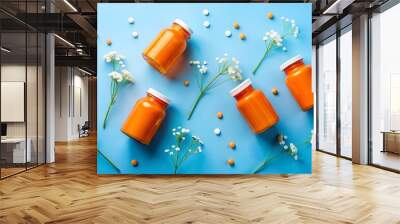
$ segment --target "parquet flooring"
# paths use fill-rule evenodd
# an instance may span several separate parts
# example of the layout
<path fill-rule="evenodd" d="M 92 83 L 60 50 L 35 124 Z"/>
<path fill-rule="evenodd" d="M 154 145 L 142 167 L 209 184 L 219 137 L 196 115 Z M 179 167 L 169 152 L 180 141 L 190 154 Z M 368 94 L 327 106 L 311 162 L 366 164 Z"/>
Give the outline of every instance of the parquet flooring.
<path fill-rule="evenodd" d="M 250 176 L 246 175 L 222 176 L 100 176 L 96 175 L 96 138 L 90 137 L 82 140 L 63 144 L 56 144 L 56 163 L 40 167 L 4 180 L 0 181 L 0 223 L 173 223 L 305 223 L 400 223 L 400 175 L 368 166 L 353 165 L 351 162 L 318 152 L 313 153 L 313 175 L 263 176 Z"/>

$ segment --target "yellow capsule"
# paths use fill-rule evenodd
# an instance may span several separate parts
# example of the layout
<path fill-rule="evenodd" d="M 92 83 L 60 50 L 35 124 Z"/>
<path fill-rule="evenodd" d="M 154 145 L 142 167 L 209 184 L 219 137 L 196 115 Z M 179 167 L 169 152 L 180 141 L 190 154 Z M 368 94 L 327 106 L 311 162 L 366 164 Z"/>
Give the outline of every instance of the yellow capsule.
<path fill-rule="evenodd" d="M 245 40 L 246 39 L 246 35 L 244 33 L 240 33 L 239 37 L 240 37 L 241 40 Z"/>
<path fill-rule="evenodd" d="M 235 29 L 239 29 L 240 28 L 240 24 L 239 26 L 238 22 L 235 21 L 233 24 L 233 26 Z"/>
<path fill-rule="evenodd" d="M 131 165 L 135 167 L 139 165 L 137 164 L 139 164 L 137 160 L 133 159 L 132 161 L 131 159 Z"/>
<path fill-rule="evenodd" d="M 232 159 L 228 159 L 227 161 L 228 165 L 233 166 L 235 165 L 235 161 Z"/>
<path fill-rule="evenodd" d="M 272 12 L 268 12 L 267 15 L 268 20 L 269 19 L 273 19 L 273 15 Z"/>
<path fill-rule="evenodd" d="M 217 112 L 217 117 L 218 119 L 222 119 L 223 117 L 223 113 L 221 112 Z"/>
<path fill-rule="evenodd" d="M 229 144 L 229 146 L 232 150 L 236 148 L 236 145 L 234 141 L 230 141 Z"/>

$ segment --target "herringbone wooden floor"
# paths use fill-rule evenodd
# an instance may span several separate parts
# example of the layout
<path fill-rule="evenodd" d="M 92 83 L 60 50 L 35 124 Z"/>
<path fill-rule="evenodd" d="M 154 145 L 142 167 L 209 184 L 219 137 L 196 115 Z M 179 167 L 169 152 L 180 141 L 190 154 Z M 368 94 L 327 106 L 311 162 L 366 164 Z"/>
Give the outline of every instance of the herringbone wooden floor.
<path fill-rule="evenodd" d="M 318 152 L 314 153 L 313 175 L 267 176 L 188 176 L 182 177 L 156 176 L 96 176 L 96 139 L 92 137 L 80 141 L 57 145 L 56 156 L 57 160 L 55 164 L 43 166 L 4 180 L 0 182 L 0 223 L 180 223 L 351 223 L 400 223 L 400 175 L 375 168 L 366 166 L 353 165 L 348 161 Z"/>

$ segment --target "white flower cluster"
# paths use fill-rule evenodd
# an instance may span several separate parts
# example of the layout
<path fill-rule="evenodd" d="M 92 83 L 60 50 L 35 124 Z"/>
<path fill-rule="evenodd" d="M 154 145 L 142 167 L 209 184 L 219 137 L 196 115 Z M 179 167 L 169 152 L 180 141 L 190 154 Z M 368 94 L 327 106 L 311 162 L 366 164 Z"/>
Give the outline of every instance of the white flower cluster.
<path fill-rule="evenodd" d="M 208 62 L 207 61 L 203 61 L 203 63 L 202 63 L 198 60 L 192 60 L 194 61 L 189 61 L 189 64 L 192 65 L 196 65 L 199 70 L 199 73 L 202 74 L 206 74 L 208 72 L 208 68 L 207 66 Z"/>
<path fill-rule="evenodd" d="M 181 151 L 183 150 L 179 147 L 177 145 L 184 145 L 182 144 L 186 139 L 186 137 L 190 138 L 191 142 L 188 145 L 187 153 L 195 154 L 200 153 L 202 152 L 203 148 L 203 143 L 201 139 L 197 136 L 192 135 L 194 136 L 189 137 L 190 133 L 190 129 L 185 128 L 178 126 L 180 127 L 174 128 L 172 130 L 172 135 L 176 137 L 176 145 L 172 145 L 171 146 L 171 147 L 164 150 L 164 152 L 172 156 Z"/>
<path fill-rule="evenodd" d="M 216 61 L 220 64 L 220 69 L 219 73 L 227 73 L 231 79 L 235 81 L 239 81 L 243 79 L 242 74 L 242 72 L 239 65 L 241 63 L 234 57 L 232 57 L 230 61 L 226 52 L 223 56 L 224 57 L 216 57 Z"/>
<path fill-rule="evenodd" d="M 287 29 L 288 34 L 292 35 L 293 37 L 297 38 L 299 33 L 299 28 L 296 24 L 296 21 L 294 19 L 290 19 L 285 17 L 281 17 L 281 19 L 284 23 L 285 27 L 285 29 Z"/>
<path fill-rule="evenodd" d="M 273 30 L 272 30 L 268 32 L 267 31 L 264 37 L 263 38 L 264 42 L 265 41 L 271 40 L 274 45 L 278 47 L 282 47 L 283 38 L 282 37 L 279 33 Z"/>
<path fill-rule="evenodd" d="M 123 82 L 123 81 L 127 82 L 132 83 L 134 82 L 133 78 L 131 74 L 128 70 L 125 69 L 121 71 L 121 73 L 116 71 L 112 71 L 109 75 L 110 76 L 112 80 L 114 80 L 119 83 Z"/>
<path fill-rule="evenodd" d="M 284 17 L 281 17 L 282 22 L 283 20 L 284 25 L 283 30 L 284 28 L 283 35 L 273 30 L 271 30 L 264 35 L 263 37 L 263 41 L 270 43 L 274 46 L 280 48 L 282 48 L 283 51 L 287 51 L 287 49 L 283 44 L 284 39 L 289 35 L 294 37 L 297 38 L 299 33 L 299 28 L 296 24 L 295 20 Z"/>
<path fill-rule="evenodd" d="M 125 82 L 132 83 L 135 81 L 134 80 L 131 74 L 128 70 L 124 69 L 123 69 L 119 72 L 115 69 L 127 67 L 126 66 L 124 62 L 125 58 L 125 57 L 115 51 L 112 51 L 103 56 L 105 60 L 108 63 L 112 63 L 113 67 L 113 71 L 108 74 L 111 78 L 113 80 L 117 82 L 118 83 Z"/>
<path fill-rule="evenodd" d="M 277 138 L 278 143 L 282 146 L 284 151 L 285 151 L 295 159 L 293 160 L 298 160 L 298 150 L 296 146 L 292 143 L 289 143 L 289 145 L 286 144 L 288 137 L 283 135 L 278 135 Z"/>
<path fill-rule="evenodd" d="M 108 63 L 116 63 L 122 68 L 126 67 L 125 63 L 124 62 L 125 58 L 124 56 L 120 54 L 115 51 L 112 51 L 103 56 L 105 60 Z"/>

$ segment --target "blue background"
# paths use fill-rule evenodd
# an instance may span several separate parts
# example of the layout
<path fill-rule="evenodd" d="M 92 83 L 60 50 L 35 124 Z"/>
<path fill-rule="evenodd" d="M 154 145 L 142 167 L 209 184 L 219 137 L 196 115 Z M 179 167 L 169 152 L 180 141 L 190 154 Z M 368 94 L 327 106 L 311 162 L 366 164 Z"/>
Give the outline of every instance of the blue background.
<path fill-rule="evenodd" d="M 205 143 L 204 152 L 191 157 L 179 170 L 179 174 L 250 174 L 267 156 L 282 150 L 275 140 L 276 133 L 283 133 L 299 148 L 299 162 L 286 154 L 271 163 L 261 173 L 281 174 L 286 173 L 311 173 L 311 145 L 303 143 L 309 139 L 313 124 L 313 111 L 302 112 L 286 86 L 284 73 L 279 70 L 279 66 L 288 59 L 298 54 L 302 55 L 306 64 L 311 64 L 311 4 L 269 4 L 265 3 L 241 4 L 98 4 L 98 58 L 97 62 L 98 78 L 98 148 L 125 174 L 171 174 L 173 170 L 169 155 L 163 151 L 175 142 L 170 129 L 179 126 L 189 128 L 193 134 L 200 136 Z M 234 99 L 228 92 L 239 83 L 232 81 L 216 88 L 203 98 L 190 121 L 185 120 L 194 100 L 198 93 L 195 77 L 199 75 L 197 69 L 189 66 L 189 60 L 205 60 L 209 62 L 209 76 L 214 75 L 216 71 L 215 57 L 222 56 L 225 52 L 238 58 L 245 78 L 252 78 L 254 88 L 262 89 L 280 117 L 279 123 L 263 134 L 255 135 L 236 108 Z M 169 27 L 175 18 L 183 19 L 192 29 L 194 33 L 189 41 L 187 50 L 179 63 L 181 67 L 177 80 L 167 80 L 142 59 L 142 52 L 163 28 Z M 142 98 L 149 87 L 156 89 L 170 98 L 171 104 L 167 112 L 167 117 L 150 145 L 145 147 L 120 132 L 120 128 L 137 99 Z M 125 55 L 127 68 L 134 76 L 136 83 L 121 88 L 116 102 L 111 111 L 107 128 L 103 131 L 102 122 L 110 97 L 110 80 L 108 73 L 112 70 L 111 65 L 105 62 L 103 56 L 113 50 Z M 251 72 L 265 50 L 265 43 L 261 40 L 265 33 L 272 29 L 281 32 L 282 27 L 281 15 L 295 20 L 300 29 L 299 39 L 287 38 L 284 43 L 287 47 L 287 52 L 277 49 L 271 51 L 255 76 Z M 119 173 L 98 154 L 98 174 L 114 174 Z M 230 150 L 227 143 L 233 139 L 238 146 L 235 150 Z M 273 87 L 279 88 L 279 96 L 273 96 L 270 92 Z M 139 160 L 139 167 L 133 167 L 129 162 L 133 159 Z M 235 159 L 236 165 L 232 167 L 226 163 L 226 159 Z M 224 35 L 225 30 L 232 30 L 232 37 L 227 39 Z M 239 39 L 239 32 L 244 32 L 248 38 L 244 41 Z M 217 111 L 222 111 L 224 115 L 222 121 L 216 118 Z M 221 136 L 217 136 L 212 132 L 217 127 L 222 130 Z M 205 7 L 211 12 L 207 18 L 201 13 Z M 206 19 L 212 24 L 208 30 L 202 25 Z M 235 20 L 240 24 L 240 30 L 233 29 L 232 25 Z M 139 39 L 134 39 L 131 34 L 134 30 L 139 32 Z M 272 12 L 274 16 L 273 21 L 266 18 L 267 12 Z M 130 24 L 126 21 L 131 15 L 135 20 L 135 24 Z M 187 79 L 191 81 L 190 87 L 185 87 L 182 82 Z M 108 38 L 112 40 L 112 46 L 105 45 Z"/>

